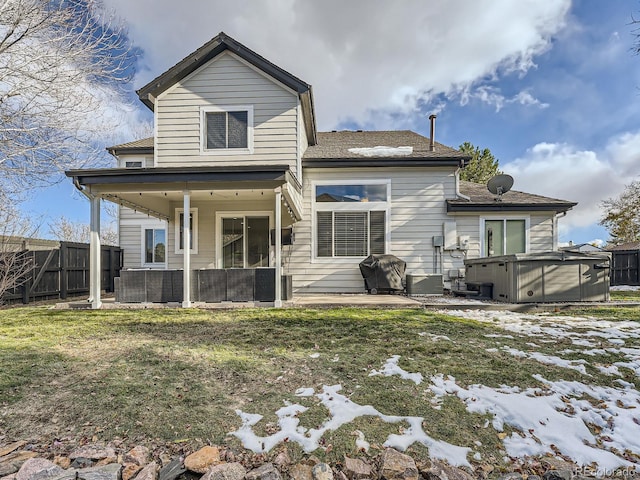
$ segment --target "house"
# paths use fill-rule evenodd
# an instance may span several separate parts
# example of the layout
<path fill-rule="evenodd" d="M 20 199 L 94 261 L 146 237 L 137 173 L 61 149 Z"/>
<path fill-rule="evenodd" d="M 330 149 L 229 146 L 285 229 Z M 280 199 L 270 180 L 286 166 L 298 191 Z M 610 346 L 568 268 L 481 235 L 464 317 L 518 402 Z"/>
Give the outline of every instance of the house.
<path fill-rule="evenodd" d="M 330 292 L 364 292 L 364 286 L 357 264 L 370 254 L 391 253 L 407 261 L 407 271 L 416 274 L 444 273 L 445 281 L 460 274 L 464 257 L 557 250 L 557 219 L 576 204 L 510 190 L 498 200 L 482 186 L 460 181 L 459 172 L 471 160 L 468 155 L 434 141 L 435 116 L 431 116 L 431 139 L 410 131 L 317 131 L 311 86 L 221 32 L 216 37 L 138 91 L 139 99 L 154 112 L 155 136 L 109 148 L 118 161 L 117 168 L 73 170 L 66 173 L 91 202 L 92 244 L 99 246 L 99 207 L 101 199 L 121 204 L 119 223 L 120 245 L 124 252 L 123 288 L 169 291 L 167 298 L 180 299 L 185 307 L 198 299 L 270 299 L 279 306 L 289 287 L 296 294 Z M 95 274 L 91 300 L 94 307 L 100 307 L 99 275 Z M 146 287 L 140 287 L 142 280 L 126 281 L 127 270 L 144 272 Z M 99 255 L 93 255 L 92 270 L 99 272 Z"/>

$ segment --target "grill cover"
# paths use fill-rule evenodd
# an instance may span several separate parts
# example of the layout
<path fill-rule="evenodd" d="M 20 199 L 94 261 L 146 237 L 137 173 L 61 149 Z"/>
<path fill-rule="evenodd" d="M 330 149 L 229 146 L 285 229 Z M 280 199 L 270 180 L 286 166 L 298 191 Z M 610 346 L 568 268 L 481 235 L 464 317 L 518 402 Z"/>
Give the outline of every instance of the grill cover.
<path fill-rule="evenodd" d="M 400 291 L 404 290 L 403 281 L 405 276 L 406 262 L 393 255 L 385 254 L 380 255 L 370 255 L 359 264 L 360 270 L 365 282 L 365 287 L 368 291 L 377 290 L 389 290 Z"/>

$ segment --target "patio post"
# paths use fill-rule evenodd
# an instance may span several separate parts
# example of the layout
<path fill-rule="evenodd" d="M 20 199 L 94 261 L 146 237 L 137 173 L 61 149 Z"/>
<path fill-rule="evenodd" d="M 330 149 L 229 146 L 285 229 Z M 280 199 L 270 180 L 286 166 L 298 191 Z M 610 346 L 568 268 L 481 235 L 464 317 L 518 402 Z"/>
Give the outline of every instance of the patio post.
<path fill-rule="evenodd" d="M 100 197 L 91 196 L 90 199 L 90 247 L 89 252 L 90 256 L 89 265 L 90 284 L 88 301 L 90 302 L 93 309 L 98 309 L 102 307 L 101 296 L 101 256 L 100 233 Z"/>
<path fill-rule="evenodd" d="M 190 205 L 190 190 L 186 190 L 182 193 L 184 194 L 183 205 L 183 299 L 182 306 L 186 308 L 191 307 L 191 254 L 191 238 Z"/>
<path fill-rule="evenodd" d="M 275 294 L 274 307 L 282 307 L 281 276 L 282 278 L 281 263 L 281 209 L 282 195 L 281 188 L 277 188 L 275 191 L 275 249 Z"/>

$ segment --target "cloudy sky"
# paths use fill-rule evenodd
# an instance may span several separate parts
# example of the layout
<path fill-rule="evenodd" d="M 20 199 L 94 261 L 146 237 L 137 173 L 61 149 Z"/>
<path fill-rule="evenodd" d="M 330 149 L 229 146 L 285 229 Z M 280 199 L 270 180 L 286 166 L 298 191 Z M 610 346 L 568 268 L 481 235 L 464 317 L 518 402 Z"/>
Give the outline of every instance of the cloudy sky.
<path fill-rule="evenodd" d="M 580 202 L 562 221 L 561 241 L 585 242 L 609 237 L 598 224 L 601 200 L 619 194 L 624 185 L 640 175 L 640 58 L 631 51 L 634 41 L 633 15 L 640 18 L 640 2 L 625 0 L 517 0 L 406 0 L 395 2 L 376 0 L 278 0 L 260 1 L 182 0 L 104 0 L 127 25 L 133 42 L 140 51 L 133 89 L 137 89 L 222 31 L 313 86 L 317 119 L 320 130 L 348 128 L 381 129 L 411 129 L 428 136 L 428 115 L 438 113 L 436 140 L 455 147 L 466 141 L 491 150 L 500 161 L 501 168 L 515 177 L 514 189 Z M 72 193 L 71 185 L 63 185 L 34 199 L 33 207 L 54 216 L 62 212 L 75 219 L 88 219 L 88 205 Z M 136 128 L 136 122 L 150 118 L 141 103 L 138 111 L 132 112 L 123 130 Z M 51 204 L 52 192 L 70 200 Z"/>

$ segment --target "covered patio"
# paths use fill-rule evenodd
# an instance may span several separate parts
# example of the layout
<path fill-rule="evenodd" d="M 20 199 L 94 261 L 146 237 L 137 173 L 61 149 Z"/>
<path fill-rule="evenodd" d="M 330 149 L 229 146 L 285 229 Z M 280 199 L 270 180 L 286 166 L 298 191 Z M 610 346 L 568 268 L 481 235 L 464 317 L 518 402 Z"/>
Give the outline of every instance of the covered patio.
<path fill-rule="evenodd" d="M 102 307 L 100 276 L 100 205 L 102 200 L 113 202 L 137 214 L 141 213 L 167 223 L 162 261 L 154 264 L 154 268 L 146 268 L 141 264 L 139 271 L 162 270 L 168 272 L 157 278 L 169 276 L 171 280 L 162 282 L 174 289 L 181 284 L 181 292 L 172 292 L 172 301 L 178 299 L 182 307 L 190 307 L 195 300 L 215 298 L 215 288 L 220 288 L 220 282 L 214 277 L 197 272 L 230 270 L 234 282 L 252 281 L 254 286 L 257 278 L 274 278 L 273 306 L 282 306 L 282 230 L 302 218 L 302 201 L 301 186 L 285 164 L 246 167 L 128 168 L 73 170 L 65 173 L 90 201 L 90 304 L 95 310 Z M 261 253 L 258 257 L 249 255 L 255 248 L 247 243 L 248 232 L 251 227 L 260 232 Z M 145 298 L 163 298 L 154 295 L 159 287 L 157 282 L 145 282 Z M 124 271 L 121 281 L 126 293 L 125 276 L 130 275 Z M 198 212 L 203 220 L 198 226 Z"/>

